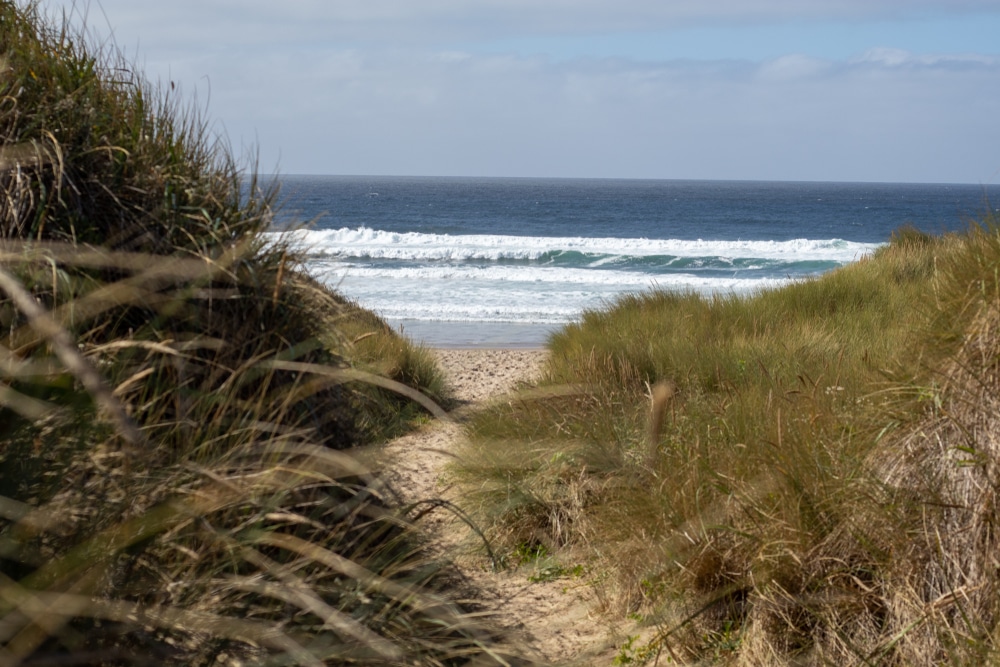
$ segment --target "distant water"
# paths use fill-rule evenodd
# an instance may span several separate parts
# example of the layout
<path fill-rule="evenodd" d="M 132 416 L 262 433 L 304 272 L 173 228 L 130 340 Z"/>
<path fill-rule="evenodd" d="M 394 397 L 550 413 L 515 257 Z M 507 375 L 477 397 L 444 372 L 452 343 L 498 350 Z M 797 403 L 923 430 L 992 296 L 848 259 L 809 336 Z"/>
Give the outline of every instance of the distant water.
<path fill-rule="evenodd" d="M 379 314 L 414 338 L 435 346 L 534 346 L 543 344 L 550 331 L 623 294 L 654 289 L 747 293 L 824 272 L 861 258 L 888 240 L 893 230 L 907 223 L 929 232 L 959 229 L 988 212 L 988 202 L 1000 202 L 1000 186 L 614 180 L 284 176 L 279 224 L 306 227 L 293 233 L 308 251 L 309 267 L 316 276 Z"/>

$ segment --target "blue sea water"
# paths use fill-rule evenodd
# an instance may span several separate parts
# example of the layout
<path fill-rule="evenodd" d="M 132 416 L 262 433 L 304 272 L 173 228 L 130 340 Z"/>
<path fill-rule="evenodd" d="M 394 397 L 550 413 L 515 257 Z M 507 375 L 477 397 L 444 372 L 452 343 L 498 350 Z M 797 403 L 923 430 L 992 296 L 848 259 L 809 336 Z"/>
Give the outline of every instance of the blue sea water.
<path fill-rule="evenodd" d="M 823 273 L 863 257 L 888 240 L 892 231 L 907 223 L 927 232 L 960 229 L 983 217 L 1000 198 L 1000 186 L 565 179 L 283 176 L 278 226 L 288 228 L 307 253 L 310 272 L 380 315 L 411 337 L 433 346 L 540 346 L 552 330 L 579 317 L 584 310 L 602 307 L 622 294 L 655 289 L 748 293 Z"/>

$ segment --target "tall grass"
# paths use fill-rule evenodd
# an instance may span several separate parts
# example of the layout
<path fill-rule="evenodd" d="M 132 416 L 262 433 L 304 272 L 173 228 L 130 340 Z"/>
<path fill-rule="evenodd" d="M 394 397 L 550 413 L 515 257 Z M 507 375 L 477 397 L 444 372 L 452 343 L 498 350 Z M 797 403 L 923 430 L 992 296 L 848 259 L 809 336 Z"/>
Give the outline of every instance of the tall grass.
<path fill-rule="evenodd" d="M 1000 258 L 996 222 L 988 221 L 961 235 L 930 237 L 905 228 L 874 255 L 821 277 L 746 297 L 661 293 L 627 296 L 606 310 L 594 311 L 552 337 L 545 383 L 554 390 L 499 404 L 474 420 L 462 470 L 479 514 L 494 538 L 510 550 L 539 542 L 588 563 L 610 611 L 643 615 L 653 637 L 643 654 L 693 662 L 720 660 L 741 664 L 974 664 L 993 654 L 995 603 L 993 464 L 996 273 Z"/>
<path fill-rule="evenodd" d="M 392 435 L 441 397 L 441 379 L 426 353 L 407 344 L 378 319 L 308 278 L 289 244 L 264 240 L 275 192 L 264 192 L 200 116 L 168 90 L 152 87 L 110 47 L 97 47 L 78 29 L 44 20 L 36 4 L 0 3 L 0 474 L 0 664 L 62 664 L 502 664 L 505 652 L 497 638 L 448 598 L 449 572 L 423 556 L 410 526 L 393 511 L 383 484 L 342 450 Z"/>

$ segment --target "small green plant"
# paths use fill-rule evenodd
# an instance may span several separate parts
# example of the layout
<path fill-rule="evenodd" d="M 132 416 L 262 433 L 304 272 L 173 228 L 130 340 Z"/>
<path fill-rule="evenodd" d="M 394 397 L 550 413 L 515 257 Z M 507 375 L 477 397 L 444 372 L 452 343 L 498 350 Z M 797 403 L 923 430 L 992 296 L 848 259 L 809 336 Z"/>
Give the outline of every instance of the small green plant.
<path fill-rule="evenodd" d="M 529 582 L 535 583 L 552 581 L 563 578 L 579 578 L 583 576 L 585 572 L 585 567 L 581 564 L 567 567 L 556 563 L 541 566 L 536 573 L 528 577 Z"/>
<path fill-rule="evenodd" d="M 663 596 L 666 590 L 666 583 L 662 577 L 658 577 L 654 579 L 646 578 L 641 579 L 639 583 L 640 590 L 645 598 L 651 600 L 658 600 Z"/>
<path fill-rule="evenodd" d="M 727 657 L 735 653 L 740 648 L 741 642 L 741 637 L 739 629 L 734 622 L 730 620 L 726 620 L 720 629 L 707 632 L 703 637 L 703 650 L 711 655 L 716 660 Z"/>
<path fill-rule="evenodd" d="M 633 665 L 637 666 L 646 665 L 657 656 L 658 652 L 657 648 L 651 643 L 637 645 L 640 639 L 640 635 L 629 635 L 626 640 L 619 648 L 618 652 L 611 662 L 617 667 L 625 665 Z M 670 658 L 667 658 L 665 662 L 670 663 Z"/>
<path fill-rule="evenodd" d="M 618 666 L 636 664 L 634 643 L 640 639 L 640 635 L 629 635 L 626 640 L 619 648 L 618 653 L 613 660 L 613 665 Z"/>
<path fill-rule="evenodd" d="M 524 542 L 517 545 L 511 554 L 510 559 L 515 567 L 526 564 L 533 563 L 548 557 L 550 554 L 548 549 L 544 544 L 538 543 L 528 543 Z"/>

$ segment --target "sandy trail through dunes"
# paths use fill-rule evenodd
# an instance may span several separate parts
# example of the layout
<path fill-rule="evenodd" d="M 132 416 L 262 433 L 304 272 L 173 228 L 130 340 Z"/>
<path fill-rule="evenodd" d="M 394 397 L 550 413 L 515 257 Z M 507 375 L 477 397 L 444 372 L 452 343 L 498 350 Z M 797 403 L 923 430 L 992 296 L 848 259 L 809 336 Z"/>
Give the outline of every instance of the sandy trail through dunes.
<path fill-rule="evenodd" d="M 437 509 L 421 519 L 419 525 L 428 532 L 433 550 L 455 562 L 496 625 L 510 632 L 536 656 L 558 663 L 609 665 L 613 654 L 607 624 L 594 614 L 595 594 L 584 578 L 563 577 L 548 581 L 531 581 L 532 574 L 537 576 L 537 564 L 494 573 L 482 543 L 467 526 L 445 509 Z M 389 475 L 391 483 L 407 502 L 439 498 L 463 507 L 461 493 L 447 481 L 446 468 L 463 436 L 460 423 L 433 422 L 422 429 L 389 443 L 386 447 L 394 466 Z M 522 382 L 531 382 L 539 373 L 547 353 L 543 350 L 446 349 L 434 351 L 458 399 L 465 404 L 453 414 L 460 415 L 513 390 Z"/>

